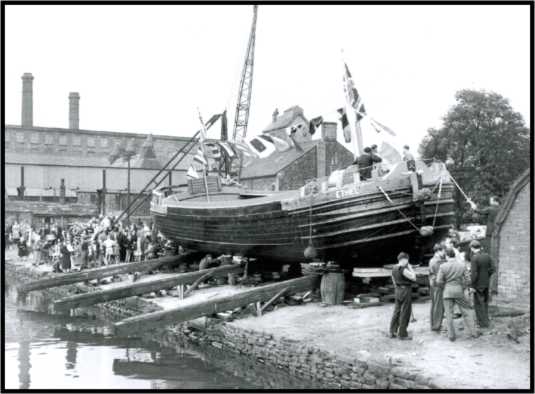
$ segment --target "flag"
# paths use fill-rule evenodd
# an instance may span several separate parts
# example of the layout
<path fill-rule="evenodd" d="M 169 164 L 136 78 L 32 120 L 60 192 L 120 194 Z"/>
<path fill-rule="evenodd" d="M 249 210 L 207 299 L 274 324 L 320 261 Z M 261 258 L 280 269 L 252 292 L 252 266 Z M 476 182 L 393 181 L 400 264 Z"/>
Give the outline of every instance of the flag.
<path fill-rule="evenodd" d="M 298 123 L 300 124 L 292 125 L 290 128 L 290 135 L 295 134 L 299 131 L 300 131 L 303 133 L 303 137 L 306 133 L 306 129 L 304 124 L 302 123 Z"/>
<path fill-rule="evenodd" d="M 259 137 L 255 137 L 248 141 L 248 145 L 251 147 L 252 151 L 256 153 L 257 156 L 261 158 L 265 158 L 272 154 L 276 149 L 274 143 L 268 141 Z"/>
<path fill-rule="evenodd" d="M 402 161 L 402 159 L 400 153 L 392 146 L 386 142 L 383 141 L 381 146 L 379 150 L 378 151 L 379 156 L 389 163 L 392 164 Z"/>
<path fill-rule="evenodd" d="M 291 148 L 290 144 L 286 141 L 280 138 L 273 136 L 266 135 L 262 135 L 258 137 L 261 138 L 265 140 L 274 145 L 277 151 L 283 152 Z"/>
<path fill-rule="evenodd" d="M 217 143 L 220 147 L 223 154 L 230 159 L 234 158 L 236 155 L 236 153 L 234 149 L 233 148 L 231 143 L 227 141 L 221 141 Z"/>
<path fill-rule="evenodd" d="M 293 133 L 289 136 L 292 142 L 293 148 L 295 148 L 297 151 L 302 152 L 304 151 L 302 147 L 299 145 L 295 139 L 295 134 Z"/>
<path fill-rule="evenodd" d="M 249 145 L 243 142 L 239 142 L 237 141 L 232 145 L 238 153 L 239 152 L 243 154 L 242 155 L 249 157 L 259 157 L 256 153 L 252 151 Z"/>
<path fill-rule="evenodd" d="M 342 107 L 336 111 L 341 115 L 340 119 L 342 126 L 345 142 L 347 143 L 351 142 L 351 130 L 347 116 L 346 110 Z"/>
<path fill-rule="evenodd" d="M 345 90 L 347 100 L 351 107 L 355 110 L 358 122 L 366 115 L 366 111 L 362 99 L 354 85 L 351 74 L 346 63 L 344 63 L 345 69 L 345 73 L 343 78 L 344 84 L 344 92 Z"/>
<path fill-rule="evenodd" d="M 204 151 L 206 158 L 211 159 L 217 160 L 221 158 L 221 153 L 219 145 L 217 142 L 213 142 L 209 141 L 211 142 L 204 142 Z"/>
<path fill-rule="evenodd" d="M 310 121 L 309 126 L 309 131 L 310 135 L 314 135 L 314 134 L 316 130 L 323 122 L 323 117 L 321 116 L 314 118 Z"/>
<path fill-rule="evenodd" d="M 223 141 L 227 141 L 228 139 L 227 117 L 227 111 L 225 110 L 221 115 L 221 136 L 220 140 Z"/>
<path fill-rule="evenodd" d="M 193 167 L 194 166 L 190 166 L 187 172 L 187 178 L 190 179 L 198 179 L 199 177 L 198 173 L 197 172 Z"/>
<path fill-rule="evenodd" d="M 396 133 L 391 129 L 379 122 L 372 118 L 370 118 L 370 123 L 377 133 L 379 133 L 382 131 L 384 131 L 388 133 L 393 136 L 396 136 Z"/>
<path fill-rule="evenodd" d="M 194 156 L 194 160 L 199 163 L 205 166 L 208 164 L 205 156 L 203 151 L 199 148 L 196 155 Z"/>

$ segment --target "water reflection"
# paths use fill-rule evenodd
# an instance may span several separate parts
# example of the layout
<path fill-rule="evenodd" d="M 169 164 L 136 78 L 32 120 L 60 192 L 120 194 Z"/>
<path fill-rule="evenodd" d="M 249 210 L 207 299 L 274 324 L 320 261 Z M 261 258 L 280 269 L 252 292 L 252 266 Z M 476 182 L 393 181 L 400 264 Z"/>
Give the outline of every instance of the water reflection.
<path fill-rule="evenodd" d="M 200 354 L 195 352 L 184 351 L 178 354 L 174 351 L 144 344 L 134 339 L 104 337 L 87 334 L 74 333 L 66 329 L 66 325 L 83 324 L 82 320 L 47 315 L 42 313 L 18 312 L 13 303 L 6 302 L 5 365 L 6 388 L 13 389 L 184 389 L 253 389 L 262 387 L 254 382 L 229 373 L 224 369 L 215 365 Z"/>
<path fill-rule="evenodd" d="M 30 389 L 31 379 L 30 371 L 31 369 L 31 355 L 30 340 L 23 340 L 19 342 L 18 356 L 19 374 L 18 373 L 19 381 L 19 389 Z"/>

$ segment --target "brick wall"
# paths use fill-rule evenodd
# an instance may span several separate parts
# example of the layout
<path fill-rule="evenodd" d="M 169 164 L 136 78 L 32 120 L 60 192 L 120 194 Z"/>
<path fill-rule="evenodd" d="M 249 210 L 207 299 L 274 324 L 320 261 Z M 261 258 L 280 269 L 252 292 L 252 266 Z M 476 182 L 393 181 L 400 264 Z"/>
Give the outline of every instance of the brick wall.
<path fill-rule="evenodd" d="M 497 301 L 501 303 L 508 304 L 515 307 L 526 309 L 530 309 L 530 282 L 531 278 L 530 253 L 530 183 L 528 182 L 519 192 L 501 228 L 500 234 L 498 258 L 498 294 Z"/>

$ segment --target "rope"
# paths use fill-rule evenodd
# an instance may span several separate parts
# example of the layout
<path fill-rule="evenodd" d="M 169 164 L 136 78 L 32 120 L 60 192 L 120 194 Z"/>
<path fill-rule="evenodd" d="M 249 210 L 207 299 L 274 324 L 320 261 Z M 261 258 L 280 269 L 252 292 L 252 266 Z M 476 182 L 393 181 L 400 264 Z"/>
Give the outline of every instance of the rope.
<path fill-rule="evenodd" d="M 438 210 L 441 195 L 442 187 L 442 178 L 440 178 L 439 188 L 437 196 L 437 199 L 435 211 L 433 221 L 432 227 L 434 228 L 435 226 Z"/>
<path fill-rule="evenodd" d="M 452 180 L 454 184 L 463 195 L 468 203 L 469 203 L 472 207 L 476 205 L 473 202 L 466 194 L 462 189 L 457 182 L 453 177 L 450 173 L 450 179 Z"/>
<path fill-rule="evenodd" d="M 399 208 L 395 207 L 394 203 L 393 202 L 385 191 L 379 186 L 377 186 L 380 191 L 384 194 L 386 198 L 393 207 L 407 220 L 409 224 L 419 232 L 420 230 L 410 219 L 410 218 L 405 215 Z"/>

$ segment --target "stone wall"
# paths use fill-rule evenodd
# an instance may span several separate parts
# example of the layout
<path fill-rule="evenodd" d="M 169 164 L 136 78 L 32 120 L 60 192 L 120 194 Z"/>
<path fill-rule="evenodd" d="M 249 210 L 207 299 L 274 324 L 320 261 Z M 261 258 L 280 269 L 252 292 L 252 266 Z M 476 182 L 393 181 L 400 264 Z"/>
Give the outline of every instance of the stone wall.
<path fill-rule="evenodd" d="M 234 372 L 243 375 L 250 372 L 264 388 L 281 389 L 281 385 L 287 384 L 289 388 L 340 389 L 438 389 L 430 379 L 413 370 L 397 365 L 391 360 L 382 360 L 366 352 L 357 352 L 358 358 L 352 358 L 320 349 L 311 344 L 253 330 L 243 329 L 213 318 L 201 318 L 185 323 L 151 330 L 145 334 L 144 340 L 156 342 L 164 347 L 177 348 L 188 344 L 202 347 L 214 356 L 210 359 L 223 363 L 231 358 L 244 358 L 244 369 Z M 161 310 L 154 304 L 137 296 L 125 299 L 96 305 L 92 307 L 77 309 L 74 315 L 92 317 L 110 322 L 117 321 L 138 314 Z M 86 291 L 97 291 L 93 288 L 78 284 L 49 289 L 41 292 L 31 292 L 28 296 L 28 302 L 32 304 L 32 310 L 46 311 L 51 300 Z M 42 276 L 30 267 L 14 265 L 8 262 L 6 266 L 6 283 L 15 284 L 37 279 Z M 272 378 L 282 372 L 286 375 L 283 383 Z M 261 366 L 261 373 L 251 365 Z M 8 287 L 8 293 L 12 293 Z"/>
<path fill-rule="evenodd" d="M 420 375 L 416 371 L 394 365 L 389 361 L 376 361 L 371 355 L 361 352 L 358 359 L 343 359 L 338 355 L 317 348 L 310 344 L 281 337 L 276 337 L 271 334 L 238 328 L 229 323 L 224 323 L 215 319 L 198 319 L 166 330 L 161 335 L 162 341 L 168 345 L 179 342 L 185 339 L 190 342 L 216 348 L 224 354 L 242 355 L 253 359 L 269 368 L 274 368 L 286 371 L 290 374 L 307 382 L 311 382 L 311 387 L 318 389 L 428 389 L 436 387 L 429 379 Z"/>
<path fill-rule="evenodd" d="M 531 272 L 530 257 L 530 183 L 528 182 L 519 192 L 501 228 L 499 235 L 500 238 L 498 260 L 498 302 L 527 310 L 530 310 L 530 281 L 532 276 Z"/>

